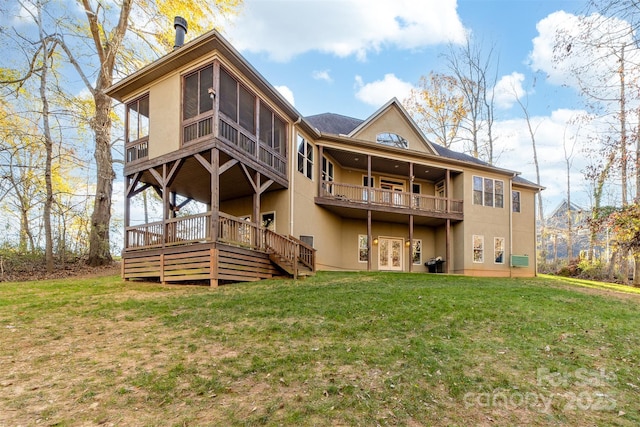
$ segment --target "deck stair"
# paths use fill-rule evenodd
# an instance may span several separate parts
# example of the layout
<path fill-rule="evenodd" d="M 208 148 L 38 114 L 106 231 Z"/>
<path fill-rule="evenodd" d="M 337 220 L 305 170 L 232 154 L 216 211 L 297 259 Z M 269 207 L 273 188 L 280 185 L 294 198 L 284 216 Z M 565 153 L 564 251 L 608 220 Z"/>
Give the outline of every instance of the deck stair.
<path fill-rule="evenodd" d="M 279 268 L 295 279 L 303 277 L 311 276 L 315 274 L 315 249 L 298 239 L 292 236 L 286 236 L 278 234 L 266 229 L 265 240 L 265 246 L 268 253 L 270 261 Z"/>

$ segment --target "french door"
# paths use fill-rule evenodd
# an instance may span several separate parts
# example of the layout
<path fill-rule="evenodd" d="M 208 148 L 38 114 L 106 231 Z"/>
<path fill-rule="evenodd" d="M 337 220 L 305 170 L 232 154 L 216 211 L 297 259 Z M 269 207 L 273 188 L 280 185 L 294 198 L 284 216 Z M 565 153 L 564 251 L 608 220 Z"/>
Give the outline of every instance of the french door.
<path fill-rule="evenodd" d="M 402 271 L 403 267 L 403 240 L 395 238 L 381 238 L 379 240 L 379 264 L 378 266 L 379 270 Z"/>
<path fill-rule="evenodd" d="M 404 183 L 385 179 L 381 179 L 380 184 L 381 190 L 384 190 L 382 194 L 384 203 L 396 205 L 403 205 L 402 192 L 404 192 Z"/>

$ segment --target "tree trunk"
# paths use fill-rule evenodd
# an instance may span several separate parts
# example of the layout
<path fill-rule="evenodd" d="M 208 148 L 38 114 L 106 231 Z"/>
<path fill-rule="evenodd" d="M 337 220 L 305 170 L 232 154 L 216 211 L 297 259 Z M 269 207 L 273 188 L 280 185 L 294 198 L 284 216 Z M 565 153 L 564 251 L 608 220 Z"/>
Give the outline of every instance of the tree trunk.
<path fill-rule="evenodd" d="M 640 287 L 640 253 L 636 252 L 635 254 L 634 252 L 634 270 L 633 281 L 632 283 L 634 287 Z"/>
<path fill-rule="evenodd" d="M 91 222 L 91 227 L 89 245 L 89 255 L 87 263 L 92 266 L 109 265 L 112 261 L 110 250 L 109 230 L 111 215 L 111 206 L 113 183 L 115 176 L 112 166 L 111 143 L 111 120 L 110 116 L 111 106 L 111 100 L 102 90 L 97 88 L 94 96 L 96 107 L 95 117 L 92 126 L 95 133 L 95 149 L 94 156 L 96 161 L 97 173 L 96 192 Z"/>
<path fill-rule="evenodd" d="M 45 151 L 45 184 L 46 192 L 45 201 L 43 209 L 43 219 L 45 235 L 45 259 L 47 272 L 50 273 L 54 270 L 53 249 L 53 239 L 51 221 L 53 201 L 52 170 L 53 144 L 50 127 L 49 118 L 49 107 L 47 95 L 47 83 L 50 51 L 42 23 L 41 14 L 41 10 L 38 8 L 38 23 L 40 36 L 40 40 L 42 44 L 42 67 L 40 77 L 40 96 L 42 104 L 42 116 Z"/>

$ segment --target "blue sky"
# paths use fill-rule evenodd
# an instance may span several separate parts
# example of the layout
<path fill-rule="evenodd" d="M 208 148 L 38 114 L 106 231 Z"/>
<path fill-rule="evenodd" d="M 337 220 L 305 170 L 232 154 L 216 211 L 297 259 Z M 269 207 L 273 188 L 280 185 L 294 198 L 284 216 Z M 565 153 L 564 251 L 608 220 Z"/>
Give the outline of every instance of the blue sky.
<path fill-rule="evenodd" d="M 567 72 L 567 66 L 555 64 L 552 57 L 555 32 L 560 29 L 571 32 L 577 28 L 577 14 L 585 11 L 586 0 L 560 1 L 538 0 L 244 0 L 238 17 L 223 23 L 222 33 L 267 80 L 282 92 L 304 116 L 328 112 L 365 119 L 393 97 L 403 100 L 421 76 L 434 72 L 447 72 L 442 56 L 450 44 L 461 43 L 469 32 L 486 50 L 493 45 L 495 58 L 499 58 L 495 124 L 497 166 L 522 172 L 523 177 L 535 181 L 531 141 L 522 111 L 515 102 L 514 90 L 528 106 L 541 165 L 541 184 L 546 187 L 543 197 L 545 211 L 550 213 L 567 194 L 565 153 L 571 153 L 572 202 L 590 208 L 589 186 L 582 173 L 588 164 L 596 162 L 584 149 L 602 125 L 568 123 L 584 113 L 584 106 L 578 92 L 576 82 Z M 10 11 L 2 20 L 10 19 L 19 33 L 28 30 L 28 20 L 20 19 L 20 7 L 13 1 L 4 6 Z M 615 204 L 618 197 L 614 181 L 606 203 Z M 199 35 L 187 33 L 187 42 Z M 463 145 L 452 147 L 463 152 Z M 603 67 L 612 68 L 604 60 Z"/>
<path fill-rule="evenodd" d="M 450 43 L 460 43 L 467 31 L 487 49 L 492 46 L 499 62 L 498 75 L 501 85 L 517 92 L 528 107 L 534 125 L 542 170 L 541 182 L 544 187 L 545 211 L 550 212 L 566 195 L 566 166 L 563 145 L 574 150 L 571 172 L 573 201 L 588 207 L 590 202 L 581 171 L 589 161 L 581 154 L 579 141 L 588 131 L 567 125 L 567 121 L 584 111 L 577 90 L 565 81 L 560 71 L 554 69 L 552 59 L 553 30 L 564 25 L 573 25 L 573 16 L 585 10 L 585 1 L 507 0 L 370 1 L 352 0 L 245 0 L 241 15 L 223 29 L 224 34 L 262 75 L 288 97 L 303 116 L 331 112 L 364 119 L 394 96 L 402 100 L 420 77 L 432 71 L 447 72 L 442 56 Z M 499 153 L 498 166 L 520 171 L 525 178 L 535 181 L 531 144 L 523 114 L 509 93 L 504 93 L 496 111 Z"/>

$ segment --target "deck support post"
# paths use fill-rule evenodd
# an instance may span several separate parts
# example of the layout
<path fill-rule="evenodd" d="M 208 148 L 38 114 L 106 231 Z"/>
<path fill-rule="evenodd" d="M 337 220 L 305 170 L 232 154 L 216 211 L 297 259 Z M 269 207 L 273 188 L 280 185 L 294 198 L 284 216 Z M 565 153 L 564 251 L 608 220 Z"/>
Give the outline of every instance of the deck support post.
<path fill-rule="evenodd" d="M 408 271 L 413 273 L 413 243 L 414 221 L 414 216 L 409 214 L 409 252 L 408 250 L 409 258 L 409 264 Z M 410 195 L 409 206 L 413 208 L 414 202 L 413 192 L 414 176 L 414 166 L 413 162 L 409 162 L 409 187 L 408 191 Z"/>
<path fill-rule="evenodd" d="M 372 239 L 373 241 L 372 232 L 372 214 L 370 208 L 367 212 L 367 271 L 371 271 L 372 265 Z"/>
<path fill-rule="evenodd" d="M 254 191 L 253 198 L 253 220 L 256 224 L 260 225 L 261 221 L 260 215 L 261 205 L 261 198 L 260 187 L 261 175 L 259 172 L 255 172 L 253 179 L 254 184 L 253 187 Z M 259 247 L 259 242 L 257 242 L 257 235 L 255 244 Z"/>
<path fill-rule="evenodd" d="M 413 215 L 409 215 L 409 272 L 413 272 L 413 242 L 414 222 L 414 217 Z"/>
<path fill-rule="evenodd" d="M 163 253 L 161 254 L 160 255 L 159 265 L 160 273 L 160 280 L 161 284 L 166 284 L 165 277 L 165 254 Z"/>
<path fill-rule="evenodd" d="M 218 250 L 215 246 L 210 249 L 210 287 L 218 287 Z"/>
<path fill-rule="evenodd" d="M 219 197 L 219 151 L 216 147 L 211 150 L 211 169 L 210 178 L 211 192 L 210 209 L 211 213 L 210 236 L 212 242 L 217 242 L 218 238 L 219 222 L 219 210 L 220 206 Z"/>
<path fill-rule="evenodd" d="M 446 243 L 445 241 L 446 246 L 445 251 L 445 273 L 449 273 L 452 262 L 451 257 L 451 234 L 450 230 L 451 220 L 447 218 L 446 223 L 445 230 L 446 238 L 445 236 Z"/>

